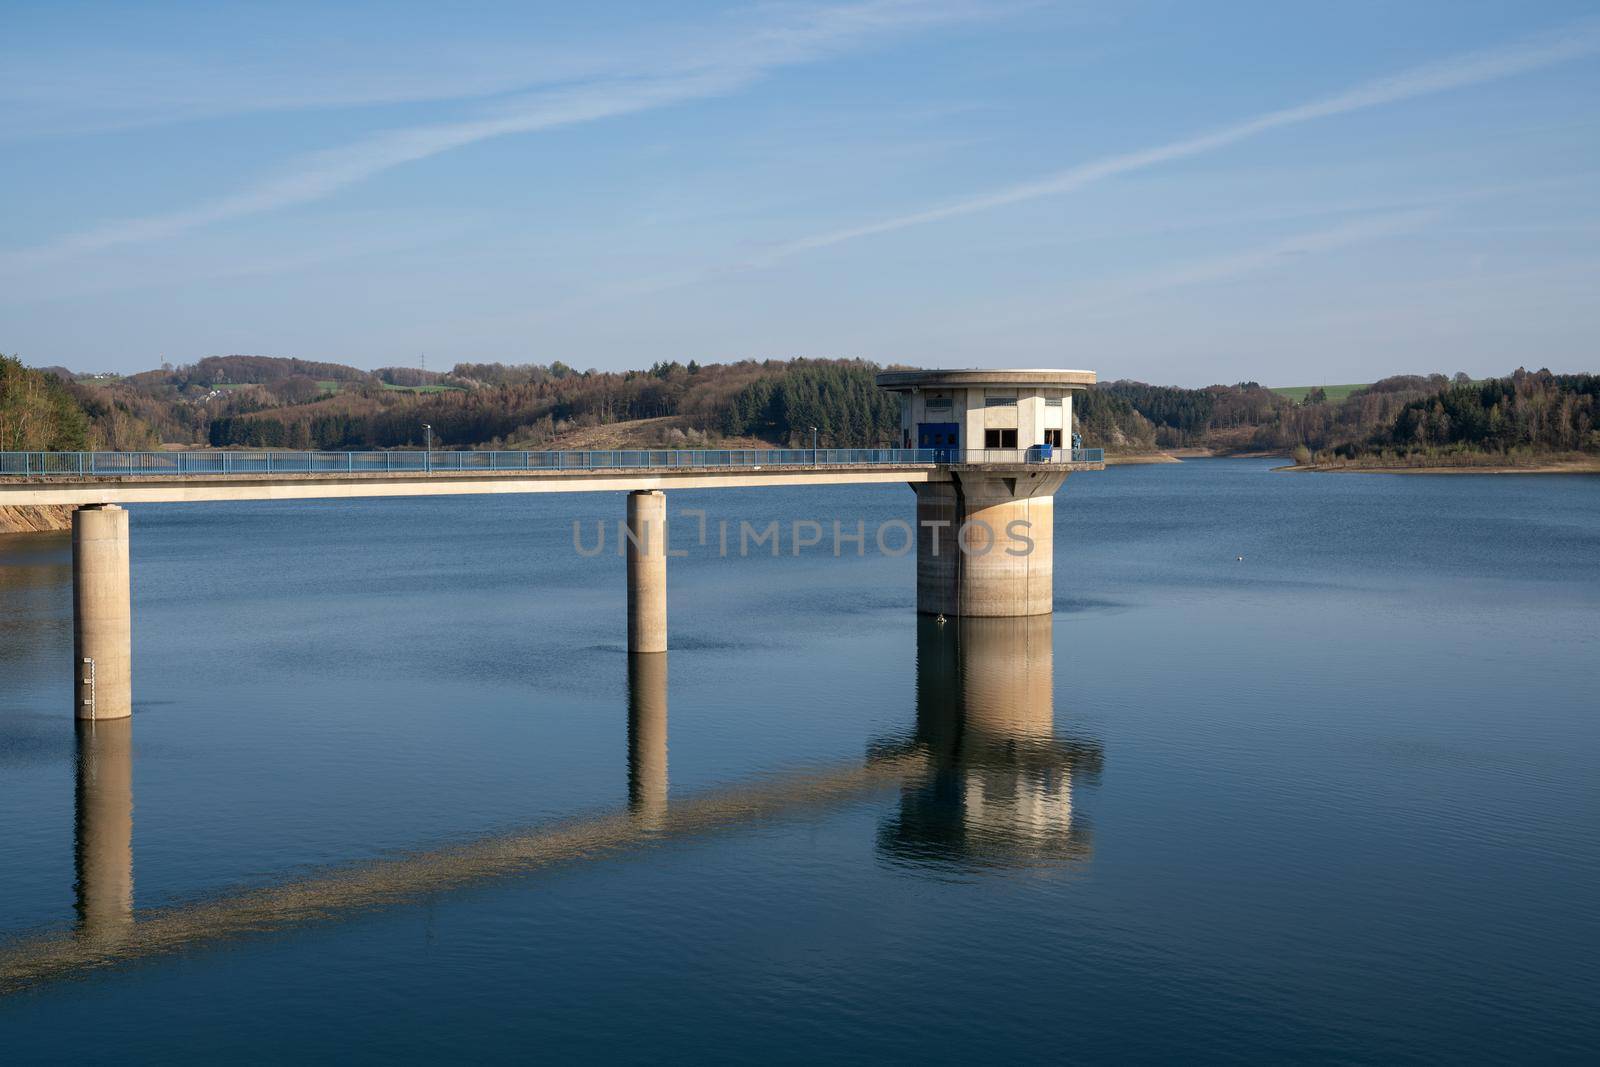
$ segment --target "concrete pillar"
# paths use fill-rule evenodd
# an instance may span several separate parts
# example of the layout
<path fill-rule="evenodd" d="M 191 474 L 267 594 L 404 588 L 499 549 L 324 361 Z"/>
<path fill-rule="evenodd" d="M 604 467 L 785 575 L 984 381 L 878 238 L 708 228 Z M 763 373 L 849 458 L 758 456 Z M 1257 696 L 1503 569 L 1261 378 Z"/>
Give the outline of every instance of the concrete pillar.
<path fill-rule="evenodd" d="M 628 734 L 628 780 L 630 809 L 646 827 L 661 826 L 667 811 L 669 785 L 668 772 L 668 658 L 666 654 L 630 654 L 628 666 L 629 703 Z"/>
<path fill-rule="evenodd" d="M 627 500 L 625 551 L 627 575 L 628 647 L 629 653 L 661 653 L 667 650 L 666 555 L 666 509 L 664 492 L 656 491 L 637 491 L 629 493 Z"/>
<path fill-rule="evenodd" d="M 76 718 L 99 720 L 124 718 L 131 715 L 131 621 L 128 512 L 114 505 L 80 507 L 73 515 L 74 615 L 74 709 Z"/>
<path fill-rule="evenodd" d="M 100 721 L 82 720 L 77 723 L 76 815 L 75 841 L 76 903 L 80 931 L 87 936 L 116 938 L 126 933 L 133 925 L 131 718 Z"/>
<path fill-rule="evenodd" d="M 918 529 L 918 612 L 949 617 L 1012 617 L 1048 614 L 1053 611 L 1053 495 L 1066 476 L 1060 472 L 1014 473 L 952 472 L 950 481 L 916 484 Z"/>

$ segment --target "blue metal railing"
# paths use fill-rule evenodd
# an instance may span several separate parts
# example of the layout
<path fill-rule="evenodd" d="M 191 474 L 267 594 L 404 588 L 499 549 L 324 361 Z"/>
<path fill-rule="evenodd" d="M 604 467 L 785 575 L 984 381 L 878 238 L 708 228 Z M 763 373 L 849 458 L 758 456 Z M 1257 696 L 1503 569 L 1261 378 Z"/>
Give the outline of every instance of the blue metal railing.
<path fill-rule="evenodd" d="M 664 469 L 690 467 L 845 466 L 933 464 L 932 449 L 763 449 L 631 450 L 571 451 L 428 451 L 311 452 L 206 450 L 159 452 L 0 452 L 0 475 L 43 476 L 204 475 L 226 474 L 529 471 L 613 469 Z"/>
<path fill-rule="evenodd" d="M 455 472 L 702 468 L 751 468 L 767 466 L 898 466 L 947 462 L 1063 463 L 1104 461 L 1100 449 L 1053 450 L 961 450 L 925 449 L 752 449 L 528 451 L 388 451 L 340 452 L 199 450 L 162 452 L 0 452 L 0 476 L 92 476 L 311 473 Z"/>

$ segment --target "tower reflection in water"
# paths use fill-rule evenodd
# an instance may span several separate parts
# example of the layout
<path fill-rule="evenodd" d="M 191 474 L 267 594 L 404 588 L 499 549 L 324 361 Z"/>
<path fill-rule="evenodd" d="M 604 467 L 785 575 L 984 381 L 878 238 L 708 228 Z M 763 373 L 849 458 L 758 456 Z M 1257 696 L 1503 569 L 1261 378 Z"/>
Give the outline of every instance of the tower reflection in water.
<path fill-rule="evenodd" d="M 117 939 L 133 927 L 132 779 L 131 718 L 104 721 L 78 720 L 77 727 L 75 870 L 76 909 L 80 934 L 93 939 Z"/>
<path fill-rule="evenodd" d="M 917 719 L 911 744 L 929 758 L 929 774 L 903 783 L 899 812 L 879 829 L 879 853 L 895 862 L 974 869 L 1026 866 L 1086 859 L 1090 852 L 1090 834 L 1073 803 L 1074 785 L 1097 782 L 1104 758 L 1099 742 L 1057 736 L 1054 729 L 1053 625 L 1051 615 L 1017 618 L 920 619 L 917 649 Z"/>

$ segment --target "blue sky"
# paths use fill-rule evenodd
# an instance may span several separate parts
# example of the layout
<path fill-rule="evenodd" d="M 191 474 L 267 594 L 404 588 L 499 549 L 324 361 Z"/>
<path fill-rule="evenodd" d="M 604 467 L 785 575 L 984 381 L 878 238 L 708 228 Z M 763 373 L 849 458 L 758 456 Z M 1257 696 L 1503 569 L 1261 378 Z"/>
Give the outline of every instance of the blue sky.
<path fill-rule="evenodd" d="M 581 367 L 630 368 L 661 360 L 847 356 L 931 366 L 1065 366 L 1184 385 L 1253 379 L 1273 384 L 1361 381 L 1400 371 L 1600 370 L 1600 10 L 1575 2 L 1242 3 L 863 0 L 854 3 L 114 4 L 0 3 L 0 197 L 0 348 L 35 364 L 127 371 L 225 353 L 289 355 L 370 366 L 562 360 Z"/>

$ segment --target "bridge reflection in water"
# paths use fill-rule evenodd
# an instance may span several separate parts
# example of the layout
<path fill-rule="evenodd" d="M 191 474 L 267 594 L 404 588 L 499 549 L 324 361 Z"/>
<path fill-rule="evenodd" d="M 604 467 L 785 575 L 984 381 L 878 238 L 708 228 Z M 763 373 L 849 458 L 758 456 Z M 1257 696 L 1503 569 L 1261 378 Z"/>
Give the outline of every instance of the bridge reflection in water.
<path fill-rule="evenodd" d="M 615 855 L 665 837 L 691 837 L 749 826 L 774 817 L 826 810 L 884 789 L 900 789 L 899 811 L 879 831 L 880 853 L 897 864 L 992 869 L 1082 860 L 1088 856 L 1088 835 L 1073 806 L 1073 785 L 1097 776 L 1103 759 L 1097 742 L 1064 740 L 1054 733 L 1051 618 L 922 620 L 918 632 L 916 725 L 909 737 L 873 745 L 863 763 L 795 771 L 750 784 L 719 788 L 668 802 L 667 654 L 631 655 L 628 666 L 628 805 L 625 811 L 560 821 L 523 832 L 480 839 L 183 906 L 138 910 L 133 907 L 132 719 L 80 723 L 78 736 L 76 848 L 77 927 L 23 937 L 0 946 L 0 994 L 118 962 L 168 953 L 214 940 L 324 921 L 493 878 Z"/>

